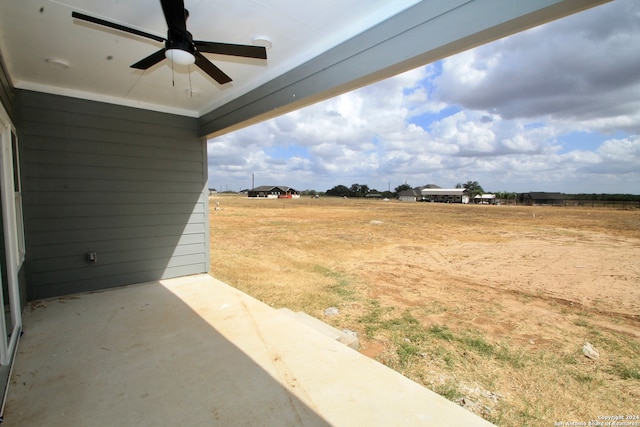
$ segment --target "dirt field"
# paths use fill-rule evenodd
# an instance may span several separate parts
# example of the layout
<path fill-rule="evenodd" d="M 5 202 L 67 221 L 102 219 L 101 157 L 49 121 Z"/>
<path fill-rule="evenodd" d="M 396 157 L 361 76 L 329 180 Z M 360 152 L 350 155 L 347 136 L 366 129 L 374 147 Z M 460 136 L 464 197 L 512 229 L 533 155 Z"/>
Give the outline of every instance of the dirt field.
<path fill-rule="evenodd" d="M 507 426 L 550 426 L 557 422 L 598 420 L 599 415 L 640 415 L 640 210 L 454 205 L 335 199 L 253 200 L 238 196 L 211 197 L 211 274 L 273 306 L 305 311 L 335 326 L 357 332 L 364 353 L 497 424 Z M 588 341 L 600 352 L 596 360 L 584 356 L 582 347 Z M 328 318 L 323 314 L 327 307 L 338 307 L 340 314 Z"/>

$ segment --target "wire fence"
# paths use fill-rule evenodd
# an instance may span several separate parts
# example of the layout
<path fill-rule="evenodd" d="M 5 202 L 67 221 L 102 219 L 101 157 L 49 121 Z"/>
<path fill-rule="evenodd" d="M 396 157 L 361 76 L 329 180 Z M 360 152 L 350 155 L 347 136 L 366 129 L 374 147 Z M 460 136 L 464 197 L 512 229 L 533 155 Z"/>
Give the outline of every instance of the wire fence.
<path fill-rule="evenodd" d="M 623 200 L 610 201 L 602 200 L 565 200 L 564 206 L 587 207 L 596 208 L 628 209 L 640 209 L 640 200 L 635 200 L 631 201 Z"/>
<path fill-rule="evenodd" d="M 544 203 L 533 203 L 533 205 L 565 207 L 580 207 L 597 208 L 620 209 L 624 210 L 631 209 L 640 209 L 640 200 L 618 200 L 614 201 L 598 200 L 574 200 L 568 199 L 566 200 L 555 200 Z M 529 203 L 522 203 L 515 199 L 496 199 L 496 204 L 505 205 L 532 205 Z"/>

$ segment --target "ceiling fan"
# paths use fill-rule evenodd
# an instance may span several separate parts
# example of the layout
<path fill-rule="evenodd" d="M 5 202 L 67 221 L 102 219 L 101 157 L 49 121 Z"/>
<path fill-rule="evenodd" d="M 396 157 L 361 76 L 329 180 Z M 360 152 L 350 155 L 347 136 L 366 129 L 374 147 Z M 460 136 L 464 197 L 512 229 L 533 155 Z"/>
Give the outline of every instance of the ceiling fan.
<path fill-rule="evenodd" d="M 78 19 L 165 43 L 165 47 L 132 65 L 132 68 L 146 70 L 166 58 L 178 64 L 189 65 L 194 63 L 212 78 L 220 84 L 225 84 L 233 80 L 204 56 L 201 52 L 261 59 L 267 59 L 266 50 L 264 46 L 244 45 L 202 41 L 194 41 L 191 34 L 186 28 L 186 21 L 189 15 L 184 6 L 184 0 L 160 0 L 168 28 L 167 39 L 158 36 L 77 12 L 72 12 L 72 17 Z"/>

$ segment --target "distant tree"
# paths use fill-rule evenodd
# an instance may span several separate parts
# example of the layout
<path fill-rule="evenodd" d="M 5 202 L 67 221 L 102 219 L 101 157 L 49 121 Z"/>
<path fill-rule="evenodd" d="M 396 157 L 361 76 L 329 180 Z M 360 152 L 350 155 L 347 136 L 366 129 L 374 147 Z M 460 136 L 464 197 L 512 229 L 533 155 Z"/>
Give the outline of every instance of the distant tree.
<path fill-rule="evenodd" d="M 470 198 L 472 199 L 477 195 L 485 193 L 485 192 L 480 184 L 476 181 L 468 181 L 464 184 L 458 184 L 457 183 L 456 188 L 465 188 Z"/>
<path fill-rule="evenodd" d="M 400 185 L 394 189 L 394 194 L 397 196 L 400 192 L 408 190 L 411 190 L 412 188 L 409 184 L 405 183 Z"/>
<path fill-rule="evenodd" d="M 510 192 L 505 191 L 501 192 L 495 192 L 494 195 L 495 193 L 497 199 L 502 200 L 507 204 L 511 204 L 512 201 L 515 202 L 517 198 L 518 194 L 514 192 Z"/>
<path fill-rule="evenodd" d="M 369 191 L 369 187 L 365 184 L 361 184 L 355 183 L 349 188 L 350 194 L 348 194 L 352 197 L 364 197 Z"/>
<path fill-rule="evenodd" d="M 326 195 L 329 196 L 333 196 L 340 197 L 349 196 L 350 194 L 350 189 L 343 185 L 338 185 L 326 191 Z"/>

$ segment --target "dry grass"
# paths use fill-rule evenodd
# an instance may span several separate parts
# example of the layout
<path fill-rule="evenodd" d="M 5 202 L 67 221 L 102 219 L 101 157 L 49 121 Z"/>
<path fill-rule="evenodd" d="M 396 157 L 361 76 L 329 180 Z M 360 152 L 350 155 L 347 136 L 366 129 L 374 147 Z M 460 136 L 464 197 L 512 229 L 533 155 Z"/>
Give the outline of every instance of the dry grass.
<path fill-rule="evenodd" d="M 238 196 L 212 197 L 211 226 L 212 275 L 273 306 L 302 310 L 338 327 L 357 331 L 363 352 L 501 426 L 551 425 L 555 421 L 587 421 L 606 414 L 637 413 L 640 406 L 640 262 L 640 212 L 581 208 L 470 206 L 335 199 L 253 200 Z M 590 341 L 600 352 L 600 359 L 593 361 L 581 355 L 583 342 Z M 340 315 L 326 319 L 322 311 L 331 305 L 340 308 Z M 222 210 L 212 210 L 217 200 Z"/>

